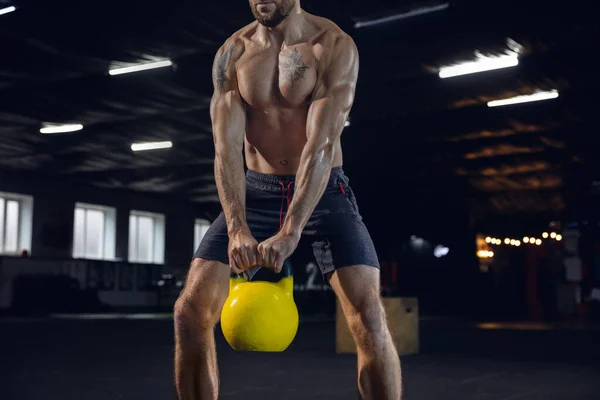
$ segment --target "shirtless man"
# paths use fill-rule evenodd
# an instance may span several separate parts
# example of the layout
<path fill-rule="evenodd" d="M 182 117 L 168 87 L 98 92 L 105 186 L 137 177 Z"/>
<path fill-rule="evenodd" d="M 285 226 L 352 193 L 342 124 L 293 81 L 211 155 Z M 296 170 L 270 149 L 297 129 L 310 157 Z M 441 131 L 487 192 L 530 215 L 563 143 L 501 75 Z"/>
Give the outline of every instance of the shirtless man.
<path fill-rule="evenodd" d="M 400 362 L 389 332 L 380 296 L 380 270 L 373 243 L 359 213 L 355 198 L 344 173 L 340 137 L 352 105 L 358 73 L 358 52 L 351 38 L 330 21 L 307 13 L 301 9 L 300 0 L 249 0 L 256 21 L 232 35 L 217 53 L 213 71 L 214 95 L 210 106 L 215 144 L 215 176 L 223 212 L 211 226 L 195 254 L 184 289 L 175 306 L 175 377 L 179 400 L 217 399 L 219 385 L 214 332 L 222 307 L 228 296 L 230 271 L 244 274 L 250 280 L 261 266 L 280 272 L 285 261 L 297 247 L 301 237 L 311 242 L 318 265 L 339 299 L 357 346 L 358 356 L 358 385 L 362 398 L 370 400 L 398 400 L 401 396 Z M 248 172 L 244 173 L 242 150 L 245 154 Z"/>

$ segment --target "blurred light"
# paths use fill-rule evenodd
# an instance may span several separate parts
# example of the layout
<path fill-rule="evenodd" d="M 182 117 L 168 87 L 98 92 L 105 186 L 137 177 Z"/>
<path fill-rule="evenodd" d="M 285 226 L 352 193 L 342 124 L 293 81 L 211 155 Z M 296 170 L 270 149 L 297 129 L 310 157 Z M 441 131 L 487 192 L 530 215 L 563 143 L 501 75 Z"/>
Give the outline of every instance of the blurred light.
<path fill-rule="evenodd" d="M 509 244 L 510 243 L 510 239 L 509 238 L 505 238 L 504 242 L 505 244 Z"/>
<path fill-rule="evenodd" d="M 530 240 L 529 237 L 524 237 L 523 240 L 524 243 L 529 243 Z"/>
<path fill-rule="evenodd" d="M 542 244 L 542 240 L 541 239 L 537 239 L 535 242 L 535 244 L 539 246 L 540 245 Z"/>
<path fill-rule="evenodd" d="M 449 3 L 428 7 L 419 8 L 408 12 L 407 13 L 397 14 L 377 19 L 366 21 L 360 21 L 355 23 L 354 27 L 359 28 L 373 26 L 417 16 L 433 12 L 445 10 L 449 7 Z"/>
<path fill-rule="evenodd" d="M 162 149 L 171 148 L 172 146 L 172 142 L 170 141 L 166 141 L 162 142 L 155 142 L 139 143 L 135 143 L 131 145 L 131 150 L 134 151 L 140 151 L 151 150 Z"/>
<path fill-rule="evenodd" d="M 517 247 L 521 245 L 521 242 L 518 240 L 515 241 L 515 246 L 517 246 Z"/>
<path fill-rule="evenodd" d="M 557 241 L 561 241 L 562 239 L 562 235 L 558 234 L 557 236 L 556 234 L 556 239 Z"/>
<path fill-rule="evenodd" d="M 512 239 L 511 241 L 510 239 L 510 245 L 515 245 L 516 244 L 516 240 Z"/>
<path fill-rule="evenodd" d="M 153 62 L 150 63 L 137 65 L 128 67 L 113 69 L 109 71 L 109 75 L 117 75 L 131 73 L 158 68 L 167 67 L 172 65 L 172 61 L 168 60 Z"/>
<path fill-rule="evenodd" d="M 435 247 L 434 251 L 434 255 L 436 258 L 440 258 L 446 256 L 449 252 L 449 248 L 441 245 L 439 245 Z"/>
<path fill-rule="evenodd" d="M 498 245 L 501 244 L 501 240 L 499 239 L 495 239 L 494 243 Z"/>
<path fill-rule="evenodd" d="M 1 9 L 0 10 L 0 15 L 2 15 L 10 13 L 16 11 L 16 7 L 12 6 L 8 7 L 5 8 Z"/>
<path fill-rule="evenodd" d="M 463 75 L 477 73 L 511 67 L 517 66 L 519 63 L 517 53 L 512 53 L 499 56 L 488 56 L 478 55 L 476 61 L 470 61 L 451 66 L 441 67 L 439 73 L 439 77 L 443 79 Z"/>
<path fill-rule="evenodd" d="M 344 124 L 344 127 L 349 127 L 351 124 L 350 119 L 347 119 Z"/>
<path fill-rule="evenodd" d="M 79 124 L 73 124 L 71 125 L 59 125 L 49 126 L 49 125 L 45 127 L 40 129 L 40 133 L 45 134 L 51 134 L 62 133 L 73 132 L 78 131 L 83 129 L 83 125 Z"/>
<path fill-rule="evenodd" d="M 544 239 L 548 238 L 549 234 L 546 232 L 545 231 L 542 235 L 542 236 Z"/>
<path fill-rule="evenodd" d="M 557 235 L 555 232 L 552 232 L 550 235 L 551 238 L 554 239 L 558 236 Z"/>
<path fill-rule="evenodd" d="M 490 258 L 494 257 L 494 252 L 485 250 L 481 250 L 477 252 L 477 256 L 480 258 Z"/>
<path fill-rule="evenodd" d="M 492 238 L 490 237 L 488 237 L 485 239 L 486 243 L 491 243 L 492 242 Z"/>
<path fill-rule="evenodd" d="M 541 91 L 531 95 L 524 95 L 506 99 L 492 101 L 488 102 L 488 107 L 495 107 L 516 104 L 530 102 L 545 100 L 554 99 L 559 97 L 559 94 L 557 90 L 553 90 L 549 91 Z"/>

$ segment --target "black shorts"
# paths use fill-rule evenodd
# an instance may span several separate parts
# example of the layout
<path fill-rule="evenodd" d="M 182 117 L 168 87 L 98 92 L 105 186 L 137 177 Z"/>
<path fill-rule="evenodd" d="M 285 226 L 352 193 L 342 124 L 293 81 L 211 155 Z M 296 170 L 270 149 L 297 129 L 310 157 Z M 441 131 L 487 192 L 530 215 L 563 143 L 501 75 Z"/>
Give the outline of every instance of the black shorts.
<path fill-rule="evenodd" d="M 301 240 L 310 242 L 317 263 L 323 275 L 345 266 L 364 265 L 380 268 L 373 242 L 359 212 L 355 197 L 349 185 L 349 180 L 340 166 L 332 169 L 330 178 L 325 191 L 303 231 Z M 246 193 L 247 223 L 253 235 L 259 243 L 274 235 L 278 232 L 285 217 L 289 203 L 293 197 L 295 176 L 281 176 L 264 174 L 249 170 L 246 175 L 247 182 Z M 229 265 L 228 250 L 228 236 L 225 217 L 222 212 L 208 230 L 193 257 L 219 261 Z M 250 280 L 260 268 L 254 268 L 245 272 Z"/>

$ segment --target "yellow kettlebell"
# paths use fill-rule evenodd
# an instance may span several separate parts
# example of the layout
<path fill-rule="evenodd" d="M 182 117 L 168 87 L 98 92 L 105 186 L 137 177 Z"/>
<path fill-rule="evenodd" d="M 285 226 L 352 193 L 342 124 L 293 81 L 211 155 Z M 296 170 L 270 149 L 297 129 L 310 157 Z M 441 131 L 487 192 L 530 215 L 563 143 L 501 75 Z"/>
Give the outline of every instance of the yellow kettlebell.
<path fill-rule="evenodd" d="M 281 352 L 287 349 L 294 339 L 298 330 L 299 318 L 297 307 L 293 299 L 293 277 L 290 266 L 284 266 L 281 279 L 277 282 L 254 281 L 248 282 L 242 277 L 231 277 L 230 282 L 230 293 L 223 307 L 221 315 L 221 329 L 228 343 L 235 351 Z"/>

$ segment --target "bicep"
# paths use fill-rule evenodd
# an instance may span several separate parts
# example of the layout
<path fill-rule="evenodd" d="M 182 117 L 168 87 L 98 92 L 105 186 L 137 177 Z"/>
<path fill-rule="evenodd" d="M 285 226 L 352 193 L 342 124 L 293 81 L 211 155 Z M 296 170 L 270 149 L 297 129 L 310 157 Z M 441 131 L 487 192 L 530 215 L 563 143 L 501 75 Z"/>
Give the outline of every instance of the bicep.
<path fill-rule="evenodd" d="M 355 92 L 358 74 L 358 53 L 351 39 L 341 44 L 334 53 L 329 66 L 323 75 L 310 106 L 307 124 L 307 131 L 308 139 L 319 140 L 333 139 L 340 136 L 354 101 Z"/>
<path fill-rule="evenodd" d="M 220 49 L 215 58 L 212 75 L 214 88 L 214 92 L 211 100 L 210 111 L 213 128 L 213 133 L 215 144 L 217 151 L 229 148 L 241 149 L 243 142 L 243 138 L 246 118 L 244 105 L 238 90 L 235 70 L 234 65 L 235 49 L 233 45 L 226 44 Z"/>

